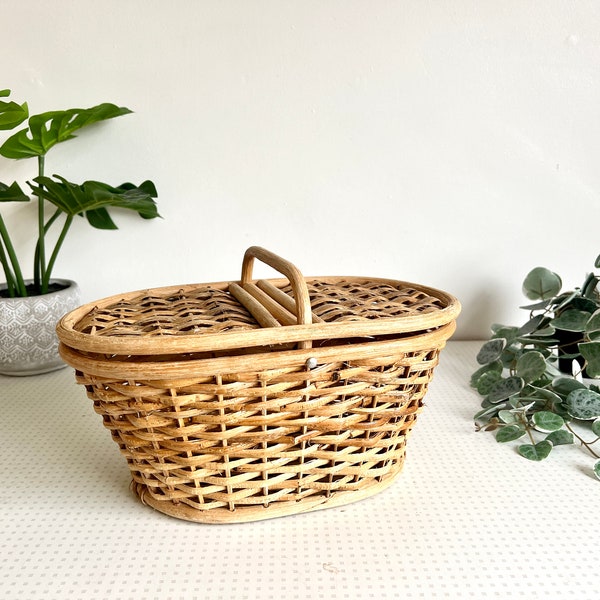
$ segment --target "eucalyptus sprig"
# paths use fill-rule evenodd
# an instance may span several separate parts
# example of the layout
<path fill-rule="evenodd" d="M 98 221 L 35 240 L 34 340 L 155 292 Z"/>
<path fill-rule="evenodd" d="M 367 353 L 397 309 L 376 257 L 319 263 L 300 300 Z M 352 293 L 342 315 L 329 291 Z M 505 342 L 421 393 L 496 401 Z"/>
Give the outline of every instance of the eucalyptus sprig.
<path fill-rule="evenodd" d="M 103 229 L 117 229 L 108 211 L 109 207 L 132 210 L 146 220 L 159 217 L 154 199 L 157 195 L 154 184 L 148 180 L 137 186 L 127 182 L 114 187 L 96 181 L 87 181 L 82 184 L 72 183 L 55 174 L 53 179 L 45 176 L 45 161 L 48 151 L 57 144 L 73 139 L 80 129 L 96 123 L 131 113 L 130 109 L 107 103 L 84 109 L 77 108 L 58 111 L 52 111 L 30 116 L 27 103 L 20 104 L 10 101 L 0 100 L 0 130 L 12 130 L 27 120 L 27 126 L 10 136 L 0 147 L 0 157 L 17 160 L 35 158 L 37 162 L 37 176 L 26 183 L 37 200 L 37 220 L 34 237 L 33 289 L 28 289 L 22 268 L 5 222 L 0 213 L 0 260 L 6 280 L 6 292 L 9 297 L 45 294 L 49 291 L 51 275 L 58 255 L 75 216 L 85 217 L 92 227 Z M 30 197 L 17 182 L 6 184 L 0 182 L 0 202 L 29 202 Z M 46 244 L 49 231 L 56 222 L 60 230 L 51 249 L 47 252 Z M 0 90 L 0 99 L 10 96 L 10 90 Z M 47 210 L 49 205 L 53 205 L 52 213 L 48 217 Z"/>
<path fill-rule="evenodd" d="M 548 457 L 556 446 L 579 443 L 591 456 L 600 459 L 600 388 L 592 380 L 600 377 L 600 295 L 598 291 L 599 277 L 592 273 L 587 276 L 580 288 L 561 293 L 562 281 L 558 275 L 543 267 L 537 267 L 527 275 L 523 284 L 523 293 L 536 303 L 521 307 L 529 312 L 529 317 L 521 327 L 493 324 L 491 338 L 481 348 L 476 357 L 480 367 L 472 376 L 470 383 L 483 398 L 481 410 L 474 415 L 477 430 L 494 431 L 497 442 L 526 441 L 517 445 L 518 454 L 530 460 L 540 461 Z M 595 474 L 600 480 L 600 460 L 592 467 Z M 595 267 L 600 268 L 600 256 L 596 259 Z"/>

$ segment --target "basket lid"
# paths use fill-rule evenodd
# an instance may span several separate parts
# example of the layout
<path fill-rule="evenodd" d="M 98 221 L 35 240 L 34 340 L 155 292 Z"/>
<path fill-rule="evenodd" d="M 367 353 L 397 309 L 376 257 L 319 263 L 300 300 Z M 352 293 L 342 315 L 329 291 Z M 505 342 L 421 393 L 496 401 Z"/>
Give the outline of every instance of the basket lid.
<path fill-rule="evenodd" d="M 444 325 L 455 319 L 461 308 L 455 297 L 435 289 L 394 280 L 356 277 L 305 278 L 289 269 L 284 270 L 289 279 L 252 280 L 247 260 L 240 282 L 226 282 L 159 288 L 115 296 L 83 306 L 65 316 L 58 325 L 57 332 L 63 344 L 79 350 L 111 354 L 168 354 L 206 351 L 290 343 L 310 344 L 312 340 L 348 337 L 373 336 L 424 331 Z M 271 259 L 275 255 L 254 247 L 247 252 L 247 256 Z"/>

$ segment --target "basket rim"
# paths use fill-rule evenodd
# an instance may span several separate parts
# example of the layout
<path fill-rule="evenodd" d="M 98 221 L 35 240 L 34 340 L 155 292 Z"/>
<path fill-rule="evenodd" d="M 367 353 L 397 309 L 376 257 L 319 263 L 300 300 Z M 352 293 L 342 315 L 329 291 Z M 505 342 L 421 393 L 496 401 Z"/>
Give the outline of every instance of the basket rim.
<path fill-rule="evenodd" d="M 388 341 L 370 341 L 348 345 L 284 350 L 254 354 L 188 359 L 174 355 L 170 361 L 157 361 L 147 360 L 145 356 L 100 356 L 89 353 L 84 354 L 63 344 L 59 344 L 59 352 L 64 361 L 77 370 L 92 376 L 124 379 L 132 381 L 142 380 L 158 382 L 162 385 L 171 387 L 173 381 L 208 376 L 236 373 L 268 371 L 272 369 L 305 367 L 307 359 L 315 359 L 318 364 L 335 360 L 361 360 L 384 356 L 396 356 L 400 353 L 428 351 L 435 349 L 441 350 L 457 328 L 454 320 L 440 327 L 427 332 Z"/>
<path fill-rule="evenodd" d="M 312 323 L 307 325 L 289 325 L 284 327 L 253 329 L 215 333 L 200 333 L 193 335 L 123 337 L 97 336 L 76 331 L 73 327 L 93 308 L 102 308 L 114 303 L 146 294 L 167 294 L 196 289 L 203 286 L 225 291 L 231 282 L 200 283 L 150 288 L 110 296 L 83 305 L 63 316 L 55 329 L 60 340 L 67 347 L 81 351 L 104 354 L 143 355 L 160 355 L 210 351 L 216 348 L 223 350 L 328 339 L 420 332 L 441 327 L 456 319 L 462 308 L 457 298 L 447 292 L 427 286 L 395 279 L 354 276 L 335 276 L 331 277 L 305 277 L 306 283 L 367 282 L 377 282 L 390 285 L 408 287 L 436 297 L 447 306 L 436 311 L 400 317 L 386 317 L 365 321 Z M 280 278 L 267 280 L 277 287 L 288 283 L 288 279 Z"/>

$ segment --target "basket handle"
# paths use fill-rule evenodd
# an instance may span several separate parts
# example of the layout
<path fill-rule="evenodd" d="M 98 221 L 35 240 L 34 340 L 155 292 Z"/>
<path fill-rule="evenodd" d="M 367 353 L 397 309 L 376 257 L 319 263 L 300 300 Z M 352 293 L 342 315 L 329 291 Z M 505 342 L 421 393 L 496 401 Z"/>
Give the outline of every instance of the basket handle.
<path fill-rule="evenodd" d="M 297 267 L 275 254 L 263 248 L 256 246 L 252 246 L 245 252 L 242 267 L 241 280 L 239 284 L 234 282 L 229 284 L 229 291 L 253 316 L 262 327 L 278 327 L 282 325 L 308 325 L 322 320 L 311 312 L 310 298 L 304 277 Z M 251 280 L 255 257 L 286 276 L 290 282 L 294 298 L 292 298 L 266 280 L 262 280 L 255 283 Z M 298 342 L 298 347 L 302 349 L 312 348 L 312 343 L 309 339 Z"/>
<path fill-rule="evenodd" d="M 246 288 L 251 284 L 254 261 L 257 258 L 287 277 L 290 282 L 294 296 L 296 324 L 301 325 L 312 324 L 312 315 L 310 299 L 307 286 L 304 277 L 299 269 L 295 265 L 275 254 L 261 247 L 253 246 L 246 250 L 242 265 L 241 284 L 242 288 Z M 273 313 L 269 306 L 265 306 L 269 313 Z M 283 307 L 280 307 L 283 311 L 287 310 Z M 278 315 L 272 315 L 277 319 Z"/>

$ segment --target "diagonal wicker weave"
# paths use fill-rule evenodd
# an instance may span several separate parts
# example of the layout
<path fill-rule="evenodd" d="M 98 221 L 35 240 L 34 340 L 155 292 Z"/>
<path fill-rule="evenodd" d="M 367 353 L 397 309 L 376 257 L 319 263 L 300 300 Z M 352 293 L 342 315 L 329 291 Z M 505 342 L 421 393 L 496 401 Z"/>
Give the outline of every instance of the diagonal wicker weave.
<path fill-rule="evenodd" d="M 133 479 L 133 488 L 143 502 L 167 514 L 187 520 L 213 523 L 250 521 L 340 505 L 367 497 L 388 486 L 403 466 L 407 437 L 414 424 L 442 348 L 453 332 L 460 305 L 455 298 L 437 290 L 391 280 L 356 278 L 304 278 L 292 264 L 255 246 L 245 254 L 241 281 L 157 289 L 114 297 L 82 307 L 64 317 L 58 327 L 63 359 L 76 369 L 76 375 L 127 460 Z M 256 257 L 272 265 L 289 278 L 252 282 L 252 262 Z"/>

